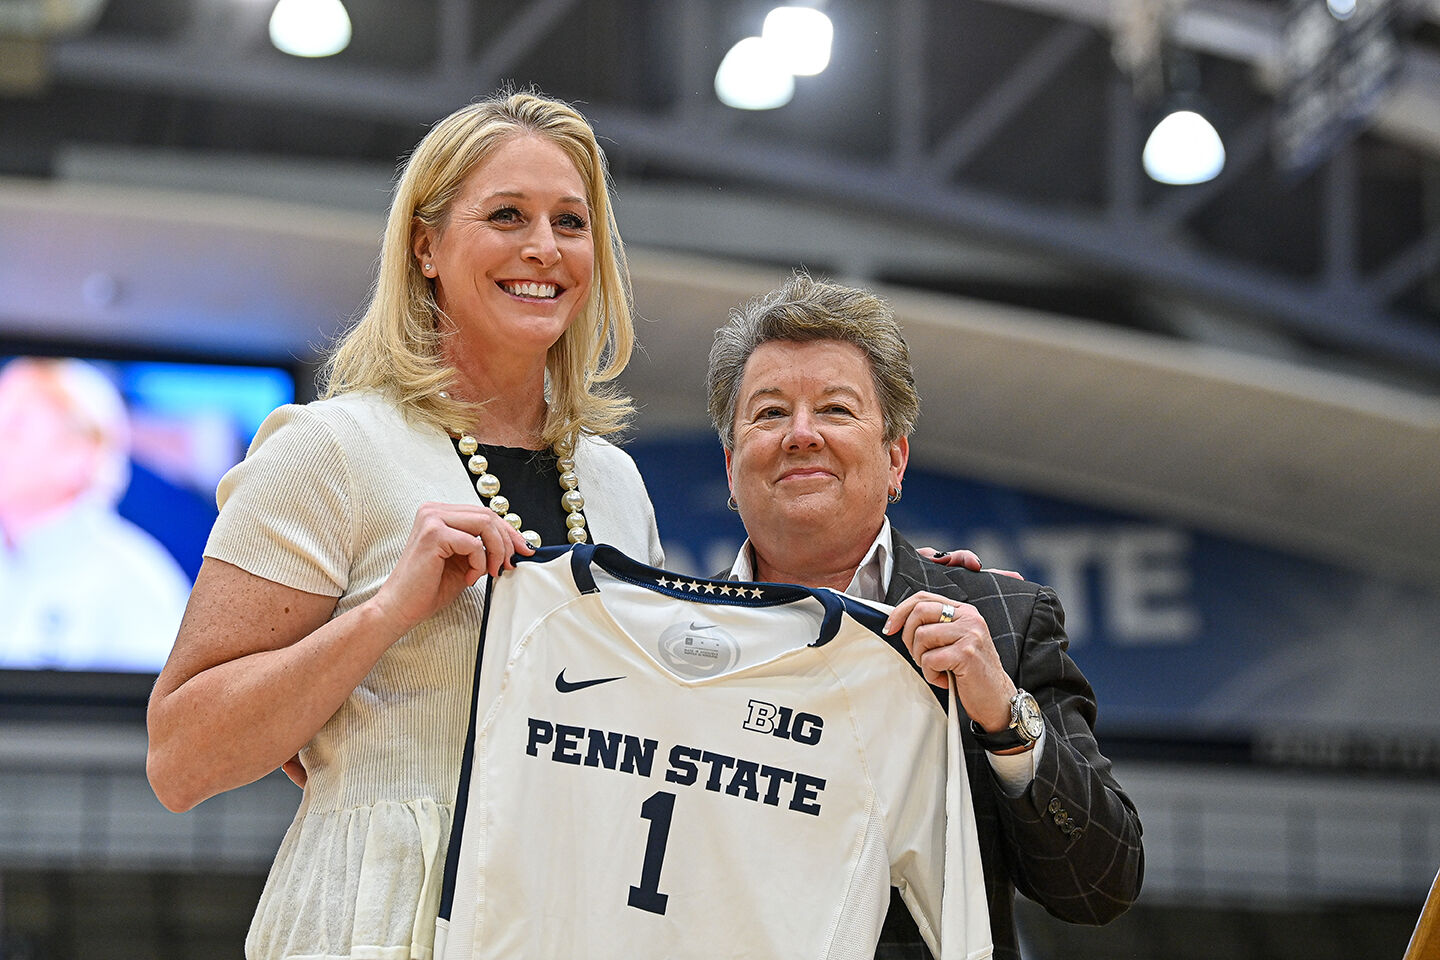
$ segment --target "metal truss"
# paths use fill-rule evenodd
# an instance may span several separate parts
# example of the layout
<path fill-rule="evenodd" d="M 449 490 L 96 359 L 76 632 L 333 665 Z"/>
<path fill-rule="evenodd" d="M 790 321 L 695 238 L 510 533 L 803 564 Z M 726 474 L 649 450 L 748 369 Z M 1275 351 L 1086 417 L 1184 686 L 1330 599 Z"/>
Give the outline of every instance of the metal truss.
<path fill-rule="evenodd" d="M 1171 21 L 1168 42 L 1248 70 L 1255 92 L 1239 102 L 1248 113 L 1228 136 L 1228 167 L 1209 185 L 1155 190 L 1137 164 L 1146 128 L 1129 78 L 1113 65 L 1076 86 L 1073 66 L 1109 53 L 1113 0 L 896 0 L 885 5 L 885 56 L 886 150 L 848 150 L 829 140 L 788 135 L 722 108 L 709 94 L 715 63 L 735 37 L 709 0 L 614 4 L 615 17 L 654 11 L 665 50 L 655 52 L 674 94 L 659 106 L 616 95 L 591 96 L 582 87 L 558 93 L 577 99 L 626 167 L 679 179 L 747 186 L 847 209 L 878 211 L 1044 260 L 1153 302 L 1182 302 L 1313 348 L 1376 362 L 1433 383 L 1440 379 L 1440 308 L 1416 293 L 1440 268 L 1440 217 L 1409 216 L 1420 225 L 1378 253 L 1364 225 L 1385 214 L 1360 210 L 1371 142 L 1402 152 L 1422 172 L 1440 150 L 1440 55 L 1407 36 L 1400 78 L 1362 136 L 1339 147 L 1315 175 L 1318 269 L 1297 273 L 1238 255 L 1213 235 L 1199 243 L 1193 223 L 1268 168 L 1282 4 L 1248 0 L 1193 0 Z M 585 6 L 578 0 L 535 0 L 515 6 L 502 27 L 474 43 L 476 6 L 468 0 L 439 0 L 429 69 L 405 74 L 370 66 L 259 57 L 254 39 L 263 29 L 264 8 L 201 0 L 186 28 L 160 40 L 94 34 L 54 43 L 49 65 L 55 79 L 67 84 L 286 109 L 321 111 L 361 123 L 430 121 L 510 77 L 523 81 L 532 58 L 544 56 L 548 37 Z M 1055 97 L 1058 85 L 1101 117 L 1094 130 L 1068 147 L 1100 159 L 1104 187 L 1091 203 L 1058 202 L 1021 180 L 1001 185 L 969 176 L 977 160 L 1011 142 L 1037 101 Z M 938 67 L 934 27 L 962 8 L 969 17 L 1018 17 L 1024 28 L 1006 68 L 937 124 L 936 105 L 955 100 Z M 833 0 L 828 9 L 838 19 L 861 0 Z"/>

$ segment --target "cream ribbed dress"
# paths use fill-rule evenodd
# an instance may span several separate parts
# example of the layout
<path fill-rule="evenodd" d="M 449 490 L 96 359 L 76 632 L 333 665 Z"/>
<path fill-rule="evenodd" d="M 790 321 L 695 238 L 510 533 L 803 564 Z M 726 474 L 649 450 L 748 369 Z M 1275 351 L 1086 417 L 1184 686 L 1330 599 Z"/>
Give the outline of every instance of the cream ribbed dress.
<path fill-rule="evenodd" d="M 248 960 L 351 958 L 355 960 L 429 960 L 462 746 L 486 579 L 396 642 L 301 753 L 309 780 L 294 821 L 283 838 L 245 944 Z M 358 393 L 274 411 L 259 431 L 246 460 L 228 473 L 218 488 L 219 515 L 205 554 L 295 589 L 338 597 L 337 617 L 374 595 L 399 559 L 418 507 L 425 502 L 476 503 L 474 488 L 443 431 L 407 423 L 394 407 L 376 394 Z M 632 459 L 609 443 L 591 438 L 579 444 L 575 456 L 591 537 L 656 566 L 663 562 L 651 503 Z"/>

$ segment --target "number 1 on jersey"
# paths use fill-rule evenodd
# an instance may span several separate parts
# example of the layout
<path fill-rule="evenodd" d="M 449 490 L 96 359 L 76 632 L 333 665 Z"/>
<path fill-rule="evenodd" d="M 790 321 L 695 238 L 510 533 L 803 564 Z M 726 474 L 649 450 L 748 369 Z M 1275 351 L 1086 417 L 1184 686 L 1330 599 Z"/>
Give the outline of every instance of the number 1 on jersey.
<path fill-rule="evenodd" d="M 664 915 L 669 896 L 659 892 L 658 886 L 664 858 L 673 811 L 675 794 L 661 791 L 653 794 L 642 804 L 640 817 L 650 822 L 642 869 L 640 886 L 629 886 L 628 906 L 657 914 Z"/>

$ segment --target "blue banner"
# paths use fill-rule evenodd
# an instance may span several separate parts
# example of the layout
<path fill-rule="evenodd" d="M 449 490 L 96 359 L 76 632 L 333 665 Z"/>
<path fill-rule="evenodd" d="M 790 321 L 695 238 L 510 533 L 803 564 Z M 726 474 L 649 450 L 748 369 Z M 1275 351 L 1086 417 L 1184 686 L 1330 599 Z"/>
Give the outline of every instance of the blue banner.
<path fill-rule="evenodd" d="M 1271 759 L 1341 766 L 1370 764 L 1440 770 L 1440 715 L 1425 707 L 1440 669 L 1440 594 L 1151 518 L 1100 509 L 913 467 L 907 470 L 903 501 L 890 507 L 891 522 L 915 545 L 973 548 L 988 566 L 1013 569 L 1056 588 L 1064 606 L 1072 654 L 1097 690 L 1102 731 L 1155 737 L 1242 737 Z M 654 502 L 670 568 L 700 575 L 728 569 L 745 534 L 737 516 L 728 510 L 723 453 L 712 435 L 640 441 L 627 447 L 641 467 Z M 1403 741 L 1412 744 L 1415 757 L 1392 756 Z"/>

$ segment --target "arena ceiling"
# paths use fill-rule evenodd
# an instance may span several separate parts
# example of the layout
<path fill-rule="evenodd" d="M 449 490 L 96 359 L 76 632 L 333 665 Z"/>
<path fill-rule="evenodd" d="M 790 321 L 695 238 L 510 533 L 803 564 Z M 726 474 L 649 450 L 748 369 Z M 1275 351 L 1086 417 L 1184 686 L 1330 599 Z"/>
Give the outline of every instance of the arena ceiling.
<path fill-rule="evenodd" d="M 1440 375 L 1440 5 L 1432 0 L 1358 0 L 1385 8 L 1397 59 L 1374 101 L 1325 134 L 1306 166 L 1289 170 L 1277 156 L 1275 132 L 1296 78 L 1285 73 L 1293 0 L 829 0 L 823 4 L 837 31 L 830 69 L 798 81 L 795 100 L 778 110 L 750 114 L 723 107 L 712 93 L 715 67 L 735 40 L 757 32 L 770 3 L 747 0 L 346 0 L 355 36 L 341 55 L 311 62 L 278 53 L 265 37 L 271 2 L 251 0 L 0 0 L 0 175 L 50 175 L 76 145 L 392 167 L 432 120 L 510 80 L 581 104 L 605 140 L 616 179 L 642 196 L 742 197 L 761 210 L 797 201 L 831 212 L 864 242 L 902 232 L 962 240 L 958 251 L 905 254 L 878 240 L 867 256 L 843 257 L 817 241 L 794 251 L 809 266 L 880 282 L 1039 308 L 1113 324 L 1363 371 L 1435 394 Z M 1170 80 L 1163 93 L 1200 96 L 1227 145 L 1228 164 L 1218 179 L 1195 187 L 1161 187 L 1140 171 L 1139 150 L 1160 101 L 1156 75 Z M 682 205 L 656 232 L 672 250 L 745 256 L 745 225 L 687 218 Z"/>
<path fill-rule="evenodd" d="M 770 4 L 748 0 L 347 0 L 355 37 L 340 56 L 308 62 L 277 53 L 265 36 L 272 0 L 0 0 L 0 339 L 170 345 L 213 354 L 312 357 L 365 298 L 394 166 L 436 118 L 510 80 L 580 103 L 605 142 L 619 189 L 618 214 L 630 250 L 642 345 L 623 381 L 641 408 L 640 433 L 705 429 L 699 384 L 708 337 L 729 306 L 778 281 L 793 264 L 880 287 L 891 299 L 913 344 L 927 411 L 912 447 L 915 463 L 1163 519 L 1373 572 L 1440 584 L 1440 297 L 1440 26 L 1436 3 L 1388 7 L 1393 27 L 1393 72 L 1353 121 L 1312 142 L 1307 164 L 1288 169 L 1275 135 L 1296 100 L 1284 77 L 1296 5 L 1276 0 L 828 0 L 837 35 L 830 68 L 798 82 L 793 102 L 769 113 L 726 109 L 713 94 L 714 68 L 735 41 L 757 32 Z M 1198 187 L 1164 187 L 1145 178 L 1137 157 L 1159 98 L 1145 98 L 1145 24 L 1152 28 L 1149 64 L 1201 96 L 1230 153 L 1222 176 Z"/>

